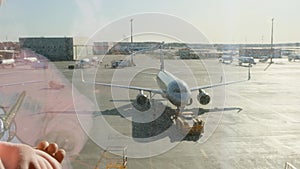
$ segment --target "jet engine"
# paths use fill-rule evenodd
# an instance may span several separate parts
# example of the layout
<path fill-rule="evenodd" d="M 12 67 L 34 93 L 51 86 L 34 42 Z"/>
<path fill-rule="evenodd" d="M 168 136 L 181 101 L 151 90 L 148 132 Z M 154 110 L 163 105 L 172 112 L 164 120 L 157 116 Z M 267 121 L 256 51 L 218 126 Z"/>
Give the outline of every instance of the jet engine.
<path fill-rule="evenodd" d="M 197 96 L 197 100 L 198 100 L 200 104 L 205 105 L 207 105 L 210 101 L 210 96 L 203 90 L 199 90 L 199 94 Z"/>
<path fill-rule="evenodd" d="M 135 108 L 141 111 L 145 111 L 149 109 L 150 107 L 150 99 L 146 96 L 148 95 L 142 94 L 138 94 L 136 97 L 136 105 L 134 105 Z"/>

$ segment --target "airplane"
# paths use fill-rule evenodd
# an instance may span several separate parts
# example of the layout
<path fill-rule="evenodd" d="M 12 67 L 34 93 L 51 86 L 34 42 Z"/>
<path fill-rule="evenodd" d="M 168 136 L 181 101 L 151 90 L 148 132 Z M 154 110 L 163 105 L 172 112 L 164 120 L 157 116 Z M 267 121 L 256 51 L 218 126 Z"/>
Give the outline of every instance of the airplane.
<path fill-rule="evenodd" d="M 0 61 L 0 65 L 3 67 L 1 68 L 5 68 L 5 66 L 8 66 L 15 67 L 15 59 L 11 58 L 12 59 L 1 59 Z"/>
<path fill-rule="evenodd" d="M 37 62 L 39 60 L 35 57 L 24 57 L 24 61 L 27 63 Z"/>
<path fill-rule="evenodd" d="M 18 97 L 17 101 L 16 102 L 9 111 L 6 111 L 4 107 L 2 106 L 1 105 L 0 110 L 2 110 L 2 114 L 0 114 L 0 140 L 9 142 L 10 141 L 15 137 L 16 131 L 13 130 L 16 130 L 12 127 L 15 127 L 14 121 L 16 114 L 20 108 L 23 102 L 26 95 L 26 93 L 24 90 Z M 3 138 L 7 135 L 5 134 L 8 133 L 8 137 L 7 138 Z M 6 140 L 1 140 L 4 139 Z"/>
<path fill-rule="evenodd" d="M 90 59 L 91 58 L 86 58 L 79 60 L 75 63 L 75 68 L 79 68 L 79 69 L 93 66 L 97 66 L 98 64 L 102 63 L 102 60 L 97 57 L 93 57 Z"/>
<path fill-rule="evenodd" d="M 30 68 L 39 69 L 47 69 L 48 67 L 48 61 L 46 60 L 40 60 L 36 57 L 30 56 L 32 57 L 24 57 L 23 59 L 25 63 L 26 64 L 28 64 L 32 67 Z"/>
<path fill-rule="evenodd" d="M 139 93 L 136 97 L 136 101 L 137 105 L 133 104 L 138 110 L 148 110 L 151 104 L 150 101 L 155 94 L 160 94 L 164 98 L 171 102 L 171 103 L 177 107 L 177 111 L 181 110 L 186 106 L 191 105 L 193 101 L 191 97 L 191 92 L 198 91 L 197 99 L 200 104 L 205 105 L 209 103 L 211 99 L 209 95 L 203 90 L 205 89 L 232 84 L 244 82 L 250 80 L 250 66 L 248 72 L 248 78 L 244 80 L 221 83 L 202 86 L 198 86 L 190 88 L 185 82 L 164 69 L 164 60 L 162 54 L 160 56 L 161 67 L 160 65 L 160 70 L 156 76 L 156 80 L 159 87 L 159 89 L 155 89 L 135 86 L 128 86 L 124 85 L 112 84 L 97 82 L 89 82 L 84 79 L 83 71 L 81 71 L 81 79 L 83 83 L 98 85 L 112 87 L 130 89 L 139 91 Z M 144 90 L 145 91 L 150 93 L 150 98 L 144 94 Z"/>

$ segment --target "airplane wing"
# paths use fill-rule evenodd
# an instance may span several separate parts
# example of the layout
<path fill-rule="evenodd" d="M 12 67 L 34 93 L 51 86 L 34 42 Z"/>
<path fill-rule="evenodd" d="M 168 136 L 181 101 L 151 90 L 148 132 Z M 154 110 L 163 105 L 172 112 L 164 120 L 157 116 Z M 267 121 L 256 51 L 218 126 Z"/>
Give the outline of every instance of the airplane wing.
<path fill-rule="evenodd" d="M 84 83 L 86 83 L 98 85 L 111 87 L 122 88 L 130 89 L 134 90 L 145 91 L 158 94 L 163 94 L 163 91 L 159 89 L 145 88 L 144 87 L 132 86 L 121 85 L 115 84 L 111 84 L 96 82 L 88 82 L 84 81 Z"/>
<path fill-rule="evenodd" d="M 83 76 L 83 72 L 81 70 L 82 82 L 89 84 L 93 84 L 98 85 L 111 87 L 122 88 L 136 90 L 141 91 L 145 91 L 157 94 L 164 94 L 164 92 L 160 89 L 155 89 L 142 87 L 134 86 L 121 85 L 117 84 L 112 84 L 97 82 L 89 82 L 84 80 Z"/>
<path fill-rule="evenodd" d="M 251 79 L 250 72 L 250 68 L 249 66 L 248 73 L 248 78 L 244 80 L 237 81 L 233 81 L 224 83 L 212 84 L 211 85 L 199 86 L 191 88 L 190 89 L 191 92 L 194 91 L 202 89 L 212 88 L 222 86 L 233 84 L 239 83 L 243 82 L 248 81 Z"/>

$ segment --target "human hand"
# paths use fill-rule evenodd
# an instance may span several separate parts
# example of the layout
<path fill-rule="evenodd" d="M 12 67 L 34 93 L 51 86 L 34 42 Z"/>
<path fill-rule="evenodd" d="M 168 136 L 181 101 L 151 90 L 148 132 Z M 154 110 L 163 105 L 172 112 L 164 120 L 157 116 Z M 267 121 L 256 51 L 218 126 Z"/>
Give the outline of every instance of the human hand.
<path fill-rule="evenodd" d="M 58 147 L 56 143 L 52 143 L 50 144 L 46 141 L 42 141 L 38 144 L 37 149 L 43 151 L 47 153 L 57 160 L 60 164 L 62 162 L 65 156 L 66 152 L 62 149 L 58 149 Z"/>
<path fill-rule="evenodd" d="M 16 144 L 4 142 L 0 142 L 0 158 L 5 169 L 61 169 L 62 167 L 60 163 L 63 159 L 66 153 L 62 150 L 58 150 L 57 145 L 55 147 L 55 144 L 50 144 L 46 142 L 41 142 L 38 147 L 37 149 L 36 149 L 24 144 Z"/>

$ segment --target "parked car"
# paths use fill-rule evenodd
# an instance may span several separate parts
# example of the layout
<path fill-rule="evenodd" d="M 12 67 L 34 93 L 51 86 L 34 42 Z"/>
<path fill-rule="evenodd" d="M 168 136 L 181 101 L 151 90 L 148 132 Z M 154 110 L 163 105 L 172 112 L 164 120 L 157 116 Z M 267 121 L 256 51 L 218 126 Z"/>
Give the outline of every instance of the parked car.
<path fill-rule="evenodd" d="M 253 57 L 239 57 L 238 60 L 240 66 L 244 63 L 252 65 L 252 64 L 256 64 L 256 62 L 255 62 Z"/>

